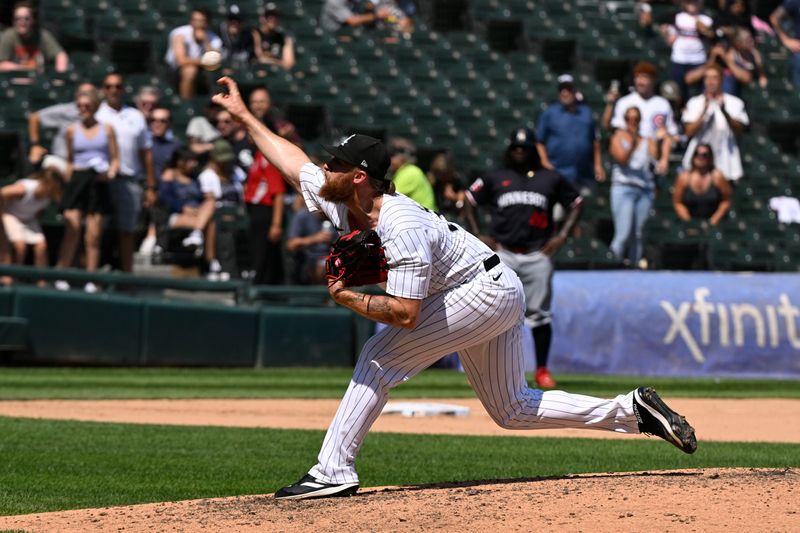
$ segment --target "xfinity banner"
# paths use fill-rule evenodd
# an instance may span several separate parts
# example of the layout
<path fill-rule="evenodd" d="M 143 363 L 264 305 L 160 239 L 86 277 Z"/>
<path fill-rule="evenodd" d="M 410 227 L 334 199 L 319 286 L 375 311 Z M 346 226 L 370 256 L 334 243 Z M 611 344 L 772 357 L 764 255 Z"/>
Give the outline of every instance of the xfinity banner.
<path fill-rule="evenodd" d="M 738 376 L 800 378 L 800 275 L 774 274 L 619 272 L 557 272 L 554 277 L 554 335 L 550 364 L 555 371 L 583 373 L 635 374 L 670 376 Z"/>

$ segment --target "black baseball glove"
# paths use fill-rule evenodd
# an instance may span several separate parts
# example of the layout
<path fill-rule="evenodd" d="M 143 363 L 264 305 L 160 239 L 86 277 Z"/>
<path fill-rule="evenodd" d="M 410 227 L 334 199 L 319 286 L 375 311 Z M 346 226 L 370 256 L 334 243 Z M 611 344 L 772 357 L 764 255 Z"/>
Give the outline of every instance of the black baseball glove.
<path fill-rule="evenodd" d="M 326 258 L 326 275 L 329 283 L 341 280 L 345 286 L 361 286 L 381 283 L 387 280 L 388 274 L 387 260 L 378 234 L 373 230 L 356 230 L 348 234 L 341 236 L 333 243 L 330 253 Z"/>

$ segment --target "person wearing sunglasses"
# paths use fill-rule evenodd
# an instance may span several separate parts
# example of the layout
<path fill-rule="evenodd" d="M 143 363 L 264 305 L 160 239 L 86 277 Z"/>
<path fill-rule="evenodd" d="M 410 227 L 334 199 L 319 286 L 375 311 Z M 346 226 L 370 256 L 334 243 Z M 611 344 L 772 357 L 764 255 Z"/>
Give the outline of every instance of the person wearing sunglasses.
<path fill-rule="evenodd" d="M 610 246 L 611 250 L 618 259 L 628 262 L 632 266 L 637 266 L 642 258 L 642 232 L 654 199 L 655 189 L 655 180 L 651 169 L 658 156 L 658 147 L 654 139 L 644 137 L 640 134 L 641 112 L 638 107 L 629 107 L 624 114 L 625 128 L 617 129 L 611 138 L 609 151 L 613 161 L 611 195 L 611 207 L 614 224 L 614 236 Z"/>
<path fill-rule="evenodd" d="M 731 208 L 731 188 L 722 172 L 715 167 L 714 154 L 709 144 L 703 143 L 697 145 L 692 155 L 690 167 L 679 174 L 676 181 L 673 192 L 673 206 L 678 218 L 684 221 L 689 221 L 693 219 L 706 220 L 713 226 L 717 226 Z"/>
<path fill-rule="evenodd" d="M 22 1 L 15 4 L 13 10 L 13 26 L 0 33 L 0 72 L 17 71 L 42 71 L 46 65 L 52 62 L 54 70 L 58 72 L 65 72 L 69 64 L 69 58 L 63 48 L 49 31 L 39 28 L 36 24 L 35 13 L 33 3 L 26 1 Z"/>

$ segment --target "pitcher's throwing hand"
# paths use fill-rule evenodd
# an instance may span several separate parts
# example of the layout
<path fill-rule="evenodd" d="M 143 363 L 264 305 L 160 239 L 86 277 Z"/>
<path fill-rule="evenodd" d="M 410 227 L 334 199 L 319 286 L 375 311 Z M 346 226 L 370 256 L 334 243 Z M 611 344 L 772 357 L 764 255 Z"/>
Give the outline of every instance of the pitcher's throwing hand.
<path fill-rule="evenodd" d="M 241 121 L 249 112 L 242 98 L 236 83 L 232 78 L 225 76 L 217 80 L 217 84 L 226 89 L 226 91 L 215 94 L 212 98 L 212 102 L 222 106 L 226 110 L 237 119 Z"/>

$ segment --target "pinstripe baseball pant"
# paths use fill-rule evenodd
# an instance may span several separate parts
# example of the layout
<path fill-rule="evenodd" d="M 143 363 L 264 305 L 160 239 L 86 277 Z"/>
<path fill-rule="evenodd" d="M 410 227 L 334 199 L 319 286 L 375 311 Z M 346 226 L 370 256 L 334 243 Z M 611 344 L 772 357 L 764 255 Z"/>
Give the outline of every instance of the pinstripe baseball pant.
<path fill-rule="evenodd" d="M 447 353 L 458 351 L 469 381 L 486 410 L 497 424 L 508 429 L 571 428 L 601 429 L 627 433 L 639 433 L 632 405 L 632 393 L 607 400 L 557 391 L 544 392 L 529 388 L 525 380 L 521 338 L 525 306 L 521 282 L 511 269 L 501 263 L 487 272 L 479 263 L 480 273 L 470 282 L 423 300 L 417 326 L 412 330 L 388 326 L 368 340 L 361 352 L 352 379 L 326 435 L 315 466 L 310 471 L 311 475 L 326 483 L 358 483 L 354 464 L 362 441 L 387 402 L 389 389 L 411 378 Z"/>

